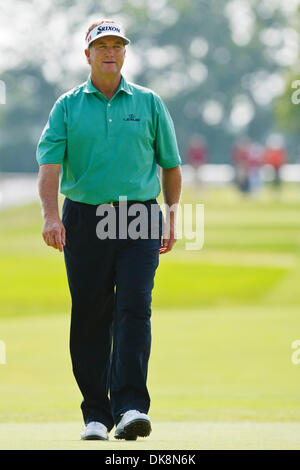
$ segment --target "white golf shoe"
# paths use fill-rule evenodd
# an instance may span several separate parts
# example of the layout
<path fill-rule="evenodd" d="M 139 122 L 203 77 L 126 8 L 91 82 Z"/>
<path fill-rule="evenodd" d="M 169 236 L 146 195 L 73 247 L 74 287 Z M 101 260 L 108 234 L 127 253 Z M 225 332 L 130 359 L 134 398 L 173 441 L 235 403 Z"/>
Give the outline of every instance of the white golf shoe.
<path fill-rule="evenodd" d="M 81 434 L 81 440 L 107 440 L 109 439 L 106 426 L 99 422 L 94 421 L 87 424 L 84 430 Z"/>
<path fill-rule="evenodd" d="M 138 436 L 145 437 L 149 435 L 151 431 L 151 423 L 150 419 L 147 415 L 136 410 L 129 410 L 123 414 L 122 418 L 116 427 L 115 436 L 116 439 L 135 440 Z"/>

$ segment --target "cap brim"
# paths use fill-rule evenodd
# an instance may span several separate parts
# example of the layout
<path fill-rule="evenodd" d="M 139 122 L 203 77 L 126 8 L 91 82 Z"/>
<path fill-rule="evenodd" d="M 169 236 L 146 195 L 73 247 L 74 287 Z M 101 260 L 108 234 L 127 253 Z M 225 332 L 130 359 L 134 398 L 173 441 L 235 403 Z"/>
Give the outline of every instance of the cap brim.
<path fill-rule="evenodd" d="M 107 36 L 113 36 L 118 37 L 122 39 L 124 43 L 124 45 L 126 45 L 130 44 L 130 40 L 124 36 L 117 34 L 112 34 L 111 30 L 106 33 L 102 33 L 101 35 L 97 36 L 91 40 L 87 46 L 87 47 L 91 45 L 94 41 L 100 38 Z"/>

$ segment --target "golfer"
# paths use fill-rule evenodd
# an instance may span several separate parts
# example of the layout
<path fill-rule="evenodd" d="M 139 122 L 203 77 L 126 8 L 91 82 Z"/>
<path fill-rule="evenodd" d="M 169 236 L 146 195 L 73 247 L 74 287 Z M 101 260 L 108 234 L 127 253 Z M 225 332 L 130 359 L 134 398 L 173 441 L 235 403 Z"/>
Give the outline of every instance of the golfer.
<path fill-rule="evenodd" d="M 81 407 L 85 426 L 80 438 L 107 440 L 109 432 L 116 426 L 115 439 L 135 440 L 139 436 L 148 436 L 152 430 L 149 415 L 150 399 L 146 383 L 151 341 L 151 295 L 160 254 L 170 252 L 176 240 L 175 214 L 171 213 L 168 223 L 163 224 L 162 212 L 156 200 L 161 188 L 157 164 L 162 168 L 162 187 L 165 205 L 171 207 L 179 202 L 181 190 L 181 161 L 178 151 L 173 124 L 167 109 L 158 95 L 149 89 L 127 82 L 121 72 L 129 42 L 120 24 L 113 20 L 102 20 L 94 23 L 87 29 L 85 54 L 91 71 L 86 81 L 60 96 L 53 106 L 47 123 L 40 138 L 37 150 L 37 160 L 40 166 L 38 184 L 44 220 L 42 235 L 47 245 L 63 252 L 72 302 L 70 338 L 70 350 L 74 375 L 83 396 Z M 143 236 L 130 236 L 129 228 L 135 219 L 131 211 L 134 205 L 142 208 L 139 223 Z M 62 172 L 59 191 L 65 196 L 61 220 L 59 215 L 58 196 L 60 168 Z M 100 227 L 105 220 L 108 226 L 106 236 Z M 158 223 L 152 216 L 158 213 Z M 124 219 L 126 232 L 124 237 Z"/>

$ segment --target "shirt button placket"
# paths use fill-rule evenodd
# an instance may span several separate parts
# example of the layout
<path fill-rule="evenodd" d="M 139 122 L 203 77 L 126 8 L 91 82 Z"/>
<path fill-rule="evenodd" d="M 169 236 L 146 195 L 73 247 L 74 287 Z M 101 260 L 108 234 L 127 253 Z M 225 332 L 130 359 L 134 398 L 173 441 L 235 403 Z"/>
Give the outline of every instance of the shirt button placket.
<path fill-rule="evenodd" d="M 110 112 L 111 107 L 111 103 L 108 103 L 107 107 L 107 111 L 108 125 L 108 137 L 110 137 L 111 133 L 111 126 L 112 120 Z"/>

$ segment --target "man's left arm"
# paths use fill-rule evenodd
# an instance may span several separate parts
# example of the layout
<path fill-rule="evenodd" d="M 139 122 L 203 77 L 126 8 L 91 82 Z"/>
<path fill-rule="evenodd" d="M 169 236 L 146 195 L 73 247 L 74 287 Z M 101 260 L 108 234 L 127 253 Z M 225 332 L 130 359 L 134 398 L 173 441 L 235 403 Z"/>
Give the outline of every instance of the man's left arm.
<path fill-rule="evenodd" d="M 164 202 L 166 207 L 166 217 L 162 245 L 158 253 L 163 254 L 171 251 L 173 247 L 176 242 L 176 225 L 177 209 L 179 202 L 181 194 L 182 183 L 181 166 L 177 166 L 172 168 L 162 168 L 162 189 L 164 198 Z"/>

